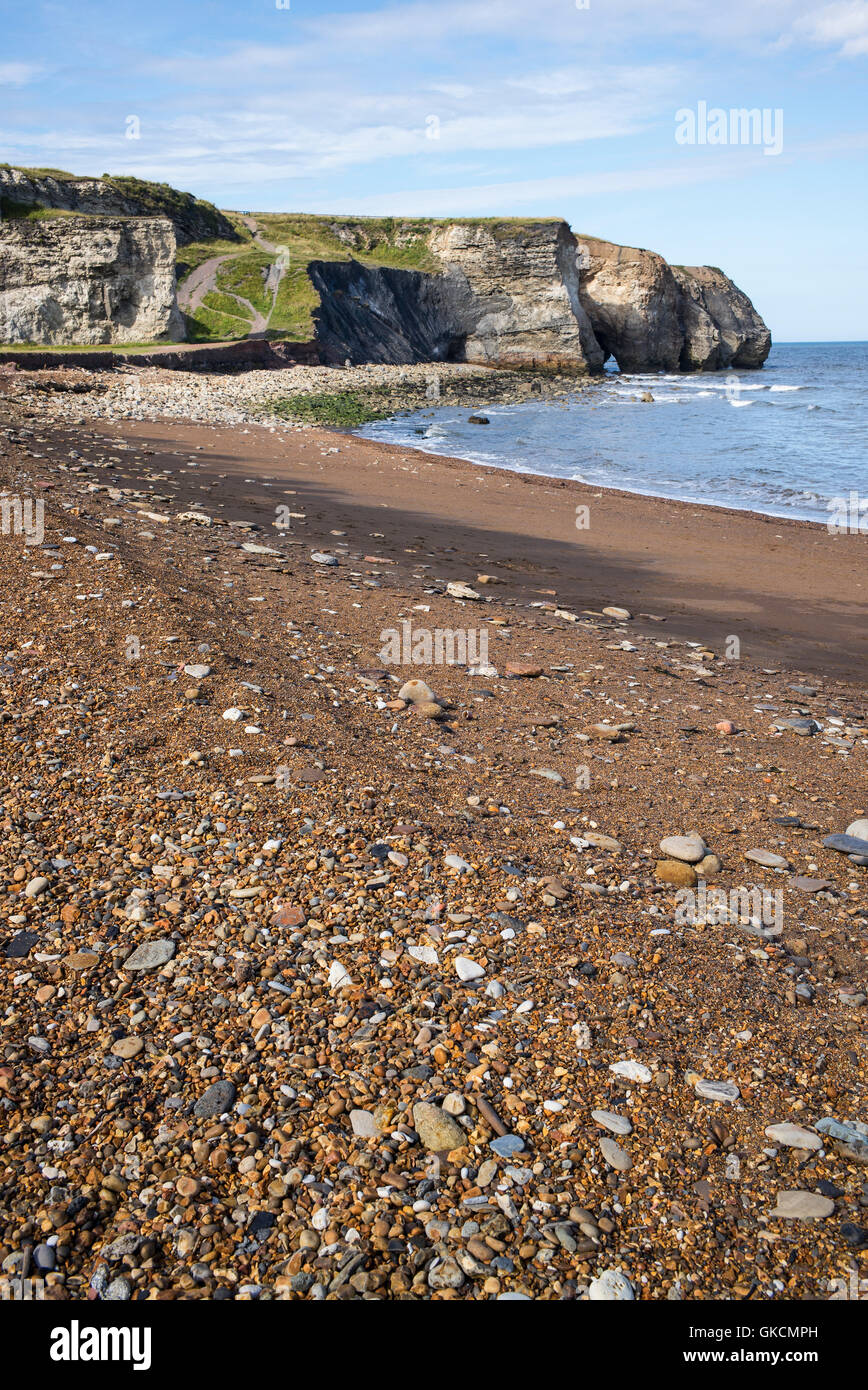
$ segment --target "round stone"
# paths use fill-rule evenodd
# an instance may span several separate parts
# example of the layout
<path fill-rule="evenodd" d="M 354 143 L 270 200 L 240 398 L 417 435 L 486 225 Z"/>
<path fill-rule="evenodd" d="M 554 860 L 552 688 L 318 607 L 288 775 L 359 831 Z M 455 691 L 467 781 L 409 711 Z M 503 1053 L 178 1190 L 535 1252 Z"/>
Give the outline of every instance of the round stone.
<path fill-rule="evenodd" d="M 435 693 L 425 681 L 418 679 L 414 679 L 404 683 L 398 693 L 397 698 L 406 702 L 414 704 L 435 703 Z"/>
<path fill-rule="evenodd" d="M 129 1036 L 120 1039 L 113 1044 L 111 1051 L 114 1055 L 123 1059 L 132 1059 L 141 1053 L 144 1048 L 144 1041 L 141 1037 Z"/>
<path fill-rule="evenodd" d="M 198 1118 L 208 1118 L 228 1112 L 234 1104 L 236 1096 L 236 1087 L 231 1081 L 224 1079 L 213 1083 L 196 1102 L 193 1108 L 193 1114 Z"/>
<path fill-rule="evenodd" d="M 657 861 L 655 868 L 655 876 L 658 881 L 681 887 L 694 887 L 697 882 L 697 874 L 691 863 L 675 860 Z"/>
<path fill-rule="evenodd" d="M 590 1301 L 634 1301 L 634 1291 L 630 1281 L 618 1268 L 605 1271 L 591 1281 L 588 1292 Z"/>
<path fill-rule="evenodd" d="M 670 859 L 676 860 L 691 864 L 697 863 L 707 854 L 707 847 L 701 837 L 695 834 L 684 836 L 677 835 L 664 838 L 660 843 L 660 850 Z"/>

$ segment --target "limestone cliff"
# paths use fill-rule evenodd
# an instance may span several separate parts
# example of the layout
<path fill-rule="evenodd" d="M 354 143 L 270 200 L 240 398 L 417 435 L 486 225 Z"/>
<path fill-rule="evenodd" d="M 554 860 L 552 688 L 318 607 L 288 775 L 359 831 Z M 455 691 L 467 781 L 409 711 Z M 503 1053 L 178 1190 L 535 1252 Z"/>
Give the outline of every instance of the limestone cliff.
<path fill-rule="evenodd" d="M 640 248 L 625 247 L 596 238 L 580 237 L 579 244 L 584 266 L 580 282 L 580 297 L 604 353 L 615 358 L 620 369 L 627 372 L 717 370 L 733 367 L 760 367 L 768 356 L 772 336 L 750 301 L 721 271 L 711 267 L 670 267 L 660 255 Z"/>
<path fill-rule="evenodd" d="M 177 340 L 185 335 L 175 296 L 175 238 L 172 223 L 164 218 L 60 217 L 34 221 L 19 219 L 0 223 L 0 343 L 84 344 L 146 342 L 166 338 Z"/>
<path fill-rule="evenodd" d="M 429 244 L 465 308 L 464 358 L 468 361 L 510 367 L 544 366 L 596 371 L 604 358 L 580 299 L 576 240 L 564 221 L 534 221 L 523 223 L 503 222 L 457 222 L 434 229 Z"/>
<path fill-rule="evenodd" d="M 320 298 L 316 330 L 327 360 L 412 362 L 417 361 L 458 360 L 507 367 L 563 368 L 580 372 L 601 368 L 604 357 L 580 301 L 576 243 L 565 222 L 543 221 L 524 224 L 459 222 L 435 226 L 428 244 L 441 269 L 437 274 L 361 265 L 357 262 L 310 262 L 308 273 Z"/>

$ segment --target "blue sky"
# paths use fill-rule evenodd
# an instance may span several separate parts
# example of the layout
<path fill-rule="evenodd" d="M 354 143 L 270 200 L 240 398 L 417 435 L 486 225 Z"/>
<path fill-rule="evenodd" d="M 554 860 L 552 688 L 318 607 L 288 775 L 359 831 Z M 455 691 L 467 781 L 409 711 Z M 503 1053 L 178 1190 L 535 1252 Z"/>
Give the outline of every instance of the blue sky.
<path fill-rule="evenodd" d="M 76 4 L 0 1 L 0 160 L 93 174 L 126 172 L 171 183 L 230 208 L 379 214 L 564 216 L 575 230 L 657 250 L 674 263 L 720 265 L 752 298 L 779 340 L 868 338 L 868 277 L 866 273 L 868 0 L 724 0 L 579 0 L 289 0 L 148 0 L 76 0 Z M 675 114 L 702 103 L 710 109 L 756 108 L 782 112 L 782 150 L 769 156 L 760 144 L 678 144 Z"/>

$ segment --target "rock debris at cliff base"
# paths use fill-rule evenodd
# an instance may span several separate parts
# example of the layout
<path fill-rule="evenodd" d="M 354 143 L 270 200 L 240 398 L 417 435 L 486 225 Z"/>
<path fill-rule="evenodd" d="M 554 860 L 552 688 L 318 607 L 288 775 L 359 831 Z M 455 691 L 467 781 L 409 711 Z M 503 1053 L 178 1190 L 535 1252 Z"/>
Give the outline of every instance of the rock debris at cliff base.
<path fill-rule="evenodd" d="M 201 494 L 194 472 L 167 501 L 145 445 L 81 427 L 66 472 L 50 464 L 55 428 L 27 401 L 3 401 L 2 480 L 13 493 L 48 483 L 44 544 L 2 536 L 0 951 L 0 1271 L 43 1273 L 48 1298 L 158 1299 L 824 1298 L 865 1266 L 868 1235 L 865 1104 L 866 869 L 823 840 L 865 828 L 865 703 L 856 687 L 723 662 L 720 654 L 637 632 L 630 595 L 611 593 L 612 617 L 519 606 L 445 546 L 408 574 L 382 561 L 383 534 L 344 546 L 337 499 L 328 526 L 293 546 L 249 531 L 179 521 Z M 433 630 L 478 623 L 483 603 L 496 673 L 473 677 L 460 667 L 387 671 L 377 659 L 378 635 L 402 612 Z M 783 931 L 749 920 L 686 920 L 660 864 L 703 865 L 709 886 L 757 885 L 783 894 Z M 153 494 L 146 507 L 101 489 L 122 466 Z M 408 676 L 424 677 L 435 700 L 396 699 Z M 483 597 L 451 598 L 450 582 Z"/>

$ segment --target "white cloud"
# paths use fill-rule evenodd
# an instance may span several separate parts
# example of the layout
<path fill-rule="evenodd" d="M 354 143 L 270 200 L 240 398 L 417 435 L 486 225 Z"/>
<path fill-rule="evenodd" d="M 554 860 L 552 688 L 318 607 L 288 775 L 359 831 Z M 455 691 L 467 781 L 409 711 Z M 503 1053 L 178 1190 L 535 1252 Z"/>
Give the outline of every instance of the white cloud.
<path fill-rule="evenodd" d="M 798 21 L 795 27 L 815 43 L 839 46 L 839 54 L 843 57 L 856 57 L 868 54 L 868 0 L 842 0 Z"/>
<path fill-rule="evenodd" d="M 26 85 L 42 75 L 47 70 L 40 65 L 23 62 L 0 62 L 0 85 L 6 85 L 21 86 Z"/>

